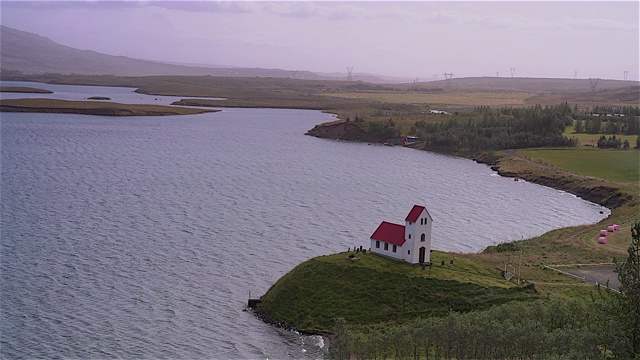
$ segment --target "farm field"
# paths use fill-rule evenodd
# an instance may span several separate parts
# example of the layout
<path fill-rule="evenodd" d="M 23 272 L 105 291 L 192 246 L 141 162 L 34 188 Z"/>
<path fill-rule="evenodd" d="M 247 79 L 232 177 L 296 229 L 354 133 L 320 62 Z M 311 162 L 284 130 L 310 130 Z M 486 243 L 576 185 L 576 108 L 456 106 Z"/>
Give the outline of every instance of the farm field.
<path fill-rule="evenodd" d="M 625 183 L 632 183 L 640 181 L 640 150 L 634 149 L 625 150 L 597 149 L 574 149 L 542 149 L 522 150 L 516 151 L 517 155 L 522 156 L 541 161 L 566 170 L 584 175 L 596 177 L 616 182 Z"/>

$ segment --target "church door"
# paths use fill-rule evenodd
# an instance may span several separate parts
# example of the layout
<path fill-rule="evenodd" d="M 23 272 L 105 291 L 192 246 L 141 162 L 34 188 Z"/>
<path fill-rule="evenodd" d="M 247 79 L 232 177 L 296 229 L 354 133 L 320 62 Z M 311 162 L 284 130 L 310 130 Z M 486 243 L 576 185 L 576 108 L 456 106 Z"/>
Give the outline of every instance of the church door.
<path fill-rule="evenodd" d="M 425 261 L 425 255 L 426 249 L 425 247 L 421 247 L 419 250 L 419 263 L 424 263 Z"/>

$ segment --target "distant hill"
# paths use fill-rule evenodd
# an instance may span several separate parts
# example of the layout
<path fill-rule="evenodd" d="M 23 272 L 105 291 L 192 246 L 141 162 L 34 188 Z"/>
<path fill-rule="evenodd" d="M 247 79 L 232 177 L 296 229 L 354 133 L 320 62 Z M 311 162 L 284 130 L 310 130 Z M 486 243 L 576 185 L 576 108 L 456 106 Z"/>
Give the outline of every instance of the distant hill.
<path fill-rule="evenodd" d="M 195 75 L 254 77 L 276 77 L 283 78 L 294 77 L 298 79 L 321 80 L 327 78 L 308 71 L 294 71 L 278 69 L 248 68 L 227 68 L 177 65 L 152 61 L 132 59 L 127 57 L 109 55 L 87 50 L 81 50 L 58 44 L 47 38 L 31 33 L 14 29 L 0 25 L 0 63 L 3 70 L 14 70 L 29 74 L 56 73 L 67 74 L 132 76 L 173 75 Z"/>
<path fill-rule="evenodd" d="M 598 92 L 605 90 L 618 89 L 624 87 L 636 87 L 640 84 L 636 81 L 628 81 L 601 79 L 597 81 L 588 79 L 537 78 L 521 78 L 517 77 L 513 78 L 501 77 L 469 77 L 465 78 L 457 78 L 451 79 L 447 84 L 447 80 L 425 83 L 419 83 L 415 85 L 437 85 L 443 87 L 450 86 L 451 89 L 459 90 L 486 91 L 490 92 L 499 91 L 514 92 L 512 91 L 538 93 L 567 92 L 573 93 L 584 92 L 590 92 L 592 81 L 595 85 L 595 90 Z"/>
<path fill-rule="evenodd" d="M 251 77 L 291 78 L 305 80 L 320 80 L 347 81 L 347 73 L 315 73 L 311 71 L 255 68 L 223 67 L 216 65 L 203 65 L 168 63 L 109 55 L 87 50 L 81 50 L 59 44 L 45 37 L 0 25 L 0 66 L 5 74 L 8 69 L 28 74 L 43 74 L 48 73 L 90 75 L 141 76 L 168 75 L 192 76 Z M 589 79 L 500 78 L 492 77 L 455 78 L 448 82 L 444 80 L 439 81 L 419 82 L 407 78 L 383 76 L 364 73 L 353 73 L 352 81 L 381 84 L 397 84 L 398 89 L 422 91 L 453 91 L 526 92 L 534 94 L 549 93 L 579 94 L 590 93 L 591 83 Z M 638 98 L 639 82 L 633 81 L 606 80 L 602 79 L 596 85 L 597 96 L 605 95 L 614 98 L 621 96 L 632 101 Z M 630 87 L 617 93 L 602 94 L 602 91 Z M 362 86 L 361 82 L 353 86 Z M 366 86 L 360 90 L 368 90 Z"/>

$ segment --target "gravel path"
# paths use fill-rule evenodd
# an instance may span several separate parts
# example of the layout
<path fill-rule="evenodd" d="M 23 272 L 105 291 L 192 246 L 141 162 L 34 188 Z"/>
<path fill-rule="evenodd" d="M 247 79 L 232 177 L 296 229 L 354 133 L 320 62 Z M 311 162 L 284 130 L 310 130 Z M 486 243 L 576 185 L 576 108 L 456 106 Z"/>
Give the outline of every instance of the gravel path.
<path fill-rule="evenodd" d="M 621 284 L 618 278 L 618 274 L 615 272 L 613 267 L 592 267 L 588 268 L 582 268 L 562 269 L 563 271 L 579 276 L 584 277 L 586 282 L 593 283 L 597 283 L 605 285 L 609 282 L 609 287 L 618 290 Z"/>

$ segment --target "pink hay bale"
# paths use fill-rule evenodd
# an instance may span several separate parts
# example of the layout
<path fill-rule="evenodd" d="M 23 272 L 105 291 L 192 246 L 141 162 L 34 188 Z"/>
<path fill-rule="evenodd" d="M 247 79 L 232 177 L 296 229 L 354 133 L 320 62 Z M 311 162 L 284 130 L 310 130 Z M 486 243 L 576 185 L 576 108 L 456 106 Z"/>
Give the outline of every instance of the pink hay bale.
<path fill-rule="evenodd" d="M 601 230 L 600 231 L 600 235 L 602 236 L 606 236 L 608 232 L 606 231 L 608 230 L 603 230 L 605 229 Z"/>
<path fill-rule="evenodd" d="M 607 240 L 606 241 L 606 237 L 601 237 L 598 239 L 598 243 L 602 244 L 606 244 Z"/>
<path fill-rule="evenodd" d="M 608 226 L 607 230 L 609 231 L 607 232 L 614 232 L 614 226 Z"/>
<path fill-rule="evenodd" d="M 614 227 L 614 231 L 616 231 L 620 230 L 620 226 L 618 224 L 614 224 L 613 227 Z"/>

